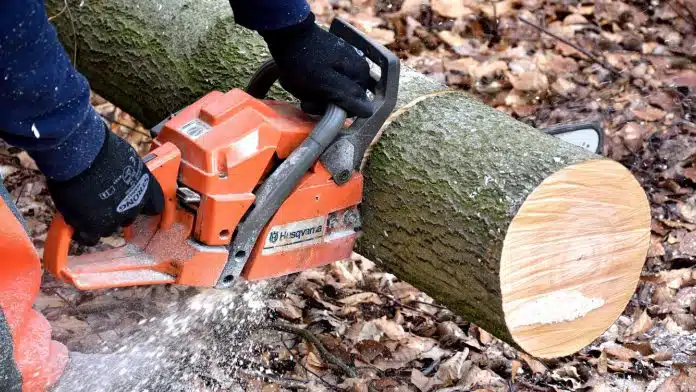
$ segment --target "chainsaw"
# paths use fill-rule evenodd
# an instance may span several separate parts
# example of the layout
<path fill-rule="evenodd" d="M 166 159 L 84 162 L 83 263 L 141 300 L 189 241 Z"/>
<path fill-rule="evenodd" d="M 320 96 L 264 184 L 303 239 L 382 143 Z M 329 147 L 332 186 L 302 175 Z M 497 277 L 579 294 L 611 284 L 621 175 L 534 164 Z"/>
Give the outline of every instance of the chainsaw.
<path fill-rule="evenodd" d="M 226 93 L 213 91 L 154 127 L 152 150 L 142 160 L 160 183 L 165 197 L 164 211 L 156 217 L 140 216 L 124 232 L 125 244 L 116 248 L 75 256 L 68 256 L 74 231 L 58 213 L 51 222 L 44 249 L 44 267 L 57 277 L 81 289 L 93 289 L 171 283 L 194 286 L 228 288 L 239 278 L 251 281 L 281 276 L 350 257 L 361 230 L 361 219 L 358 207 L 362 199 L 363 177 L 360 168 L 363 156 L 394 108 L 398 91 L 400 63 L 395 55 L 337 17 L 328 30 L 355 47 L 374 65 L 371 75 L 375 82 L 371 90 L 375 112 L 370 118 L 358 118 L 346 127 L 346 111 L 331 104 L 318 122 L 290 102 L 263 100 L 278 77 L 278 68 L 272 60 L 263 64 L 252 78 L 246 90 L 234 89 Z M 585 148 L 598 146 L 586 130 L 570 142 L 580 140 Z"/>
<path fill-rule="evenodd" d="M 58 213 L 51 222 L 44 250 L 44 265 L 55 276 L 82 289 L 173 283 L 185 285 L 225 288 L 241 277 L 251 281 L 284 275 L 349 257 L 362 228 L 358 206 L 362 199 L 363 181 L 360 166 L 365 152 L 394 108 L 398 91 L 400 64 L 396 56 L 337 17 L 329 30 L 364 54 L 374 67 L 371 75 L 375 82 L 371 89 L 375 111 L 370 118 L 358 118 L 346 127 L 346 111 L 332 104 L 318 121 L 301 111 L 294 103 L 263 100 L 278 77 L 278 67 L 271 61 L 264 63 L 251 80 L 246 90 L 234 89 L 226 93 L 213 91 L 156 126 L 152 150 L 142 160 L 160 183 L 165 197 L 164 211 L 156 217 L 139 216 L 132 225 L 124 229 L 125 245 L 98 252 L 68 257 L 73 230 Z"/>

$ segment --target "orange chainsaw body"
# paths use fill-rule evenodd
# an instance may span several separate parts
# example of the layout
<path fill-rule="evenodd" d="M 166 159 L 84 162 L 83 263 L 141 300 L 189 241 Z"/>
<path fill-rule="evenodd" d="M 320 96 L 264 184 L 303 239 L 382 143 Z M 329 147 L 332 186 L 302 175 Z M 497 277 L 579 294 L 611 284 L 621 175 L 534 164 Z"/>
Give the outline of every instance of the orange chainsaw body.
<path fill-rule="evenodd" d="M 156 217 L 140 217 L 125 232 L 126 244 L 120 247 L 90 254 L 67 257 L 73 231 L 58 215 L 52 223 L 44 252 L 44 264 L 51 273 L 81 289 L 90 289 L 164 283 L 214 287 L 228 259 L 228 247 L 238 225 L 255 201 L 254 191 L 270 172 L 297 148 L 313 129 L 315 122 L 294 105 L 283 102 L 257 100 L 238 88 L 225 93 L 212 92 L 181 111 L 166 123 L 154 141 L 152 151 L 143 159 L 162 186 L 166 201 L 163 213 Z M 241 275 L 248 280 L 275 277 L 349 257 L 359 233 L 358 203 L 362 200 L 363 176 L 356 170 L 347 182 L 337 185 L 321 162 L 317 161 L 295 187 L 262 231 Z"/>

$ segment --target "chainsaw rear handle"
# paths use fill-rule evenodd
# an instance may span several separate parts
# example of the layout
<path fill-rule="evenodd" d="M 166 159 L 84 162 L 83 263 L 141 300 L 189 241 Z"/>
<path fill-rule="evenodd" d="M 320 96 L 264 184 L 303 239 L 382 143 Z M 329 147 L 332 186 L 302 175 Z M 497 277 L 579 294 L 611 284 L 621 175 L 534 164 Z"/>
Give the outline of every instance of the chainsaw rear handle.
<path fill-rule="evenodd" d="M 330 32 L 343 39 L 365 54 L 368 58 L 380 67 L 381 74 L 373 89 L 375 112 L 371 117 L 364 119 L 356 119 L 347 130 L 343 130 L 343 124 L 346 118 L 346 111 L 333 104 L 329 104 L 327 110 L 322 118 L 302 144 L 292 152 L 264 182 L 258 189 L 255 200 L 245 219 L 238 225 L 235 235 L 229 246 L 228 259 L 217 283 L 216 288 L 229 288 L 236 278 L 240 276 L 257 242 L 261 232 L 305 174 L 319 158 L 338 185 L 343 184 L 349 180 L 354 170 L 358 169 L 365 152 L 393 109 L 396 103 L 400 65 L 398 58 L 382 46 L 368 38 L 340 18 L 335 18 L 330 28 Z M 279 76 L 278 67 L 272 59 L 263 64 L 252 78 L 247 88 L 247 93 L 258 99 L 263 99 Z"/>
<path fill-rule="evenodd" d="M 152 217 L 143 217 L 139 218 L 158 220 L 158 224 L 152 227 L 168 227 L 174 222 L 177 207 L 176 190 L 176 181 L 180 159 L 180 151 L 173 143 L 165 143 L 143 158 L 143 161 L 161 186 L 165 200 L 162 214 Z M 56 213 L 52 221 L 48 232 L 43 255 L 44 265 L 49 272 L 60 278 L 64 277 L 62 271 L 66 270 L 68 264 L 69 252 L 74 230 L 64 219 L 60 213 Z"/>
<path fill-rule="evenodd" d="M 365 153 L 383 125 L 395 107 L 398 93 L 400 66 L 399 58 L 383 46 L 368 37 L 340 18 L 334 18 L 329 31 L 347 42 L 360 51 L 380 68 L 380 75 L 374 86 L 370 90 L 374 95 L 373 104 L 376 110 L 370 118 L 357 118 L 348 129 L 342 130 L 328 148 L 321 154 L 321 161 L 337 184 L 343 184 L 349 180 L 353 171 L 359 169 Z M 279 75 L 278 68 L 272 59 L 263 64 L 252 78 L 247 88 L 248 93 L 258 99 L 264 98 Z"/>

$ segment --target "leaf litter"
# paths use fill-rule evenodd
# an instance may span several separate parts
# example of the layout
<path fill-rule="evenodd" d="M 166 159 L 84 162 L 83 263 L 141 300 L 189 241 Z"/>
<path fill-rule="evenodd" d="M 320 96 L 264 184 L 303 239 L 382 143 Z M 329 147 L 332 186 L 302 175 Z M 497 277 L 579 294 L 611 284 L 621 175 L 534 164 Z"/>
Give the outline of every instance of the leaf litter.
<path fill-rule="evenodd" d="M 167 376 L 148 378 L 151 392 L 158 383 L 167 391 L 280 391 L 304 389 L 315 391 L 480 391 L 635 391 L 684 392 L 696 390 L 696 127 L 696 17 L 696 1 L 674 0 L 663 2 L 591 0 L 556 2 L 536 0 L 310 0 L 311 7 L 323 23 L 340 15 L 399 54 L 406 64 L 450 86 L 467 91 L 480 100 L 537 128 L 580 120 L 599 120 L 605 131 L 604 155 L 622 163 L 636 175 L 649 196 L 653 220 L 651 245 L 639 286 L 622 316 L 600 338 L 574 356 L 542 361 L 515 350 L 478 327 L 434 303 L 428 296 L 357 255 L 350 260 L 255 285 L 238 284 L 230 293 L 175 286 L 142 287 L 80 292 L 46 274 L 35 306 L 51 323 L 55 337 L 74 351 L 142 356 Z M 54 206 L 34 162 L 21 150 L 2 144 L 0 148 L 0 173 L 27 222 L 30 236 L 41 255 Z M 91 102 L 113 130 L 144 154 L 152 138 L 135 119 L 95 94 Z M 349 378 L 300 335 L 261 328 L 276 319 L 310 332 L 329 353 L 357 372 Z M 115 235 L 99 246 L 115 246 L 121 240 Z M 98 383 L 99 372 L 89 375 Z"/>

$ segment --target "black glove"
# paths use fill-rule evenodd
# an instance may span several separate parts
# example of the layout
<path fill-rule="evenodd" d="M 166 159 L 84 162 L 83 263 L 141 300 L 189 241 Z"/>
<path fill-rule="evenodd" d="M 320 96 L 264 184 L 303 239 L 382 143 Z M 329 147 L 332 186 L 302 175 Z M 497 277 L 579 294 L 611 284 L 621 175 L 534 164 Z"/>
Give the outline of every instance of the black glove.
<path fill-rule="evenodd" d="M 121 227 L 130 225 L 139 214 L 155 215 L 163 211 L 164 199 L 160 185 L 144 164 L 134 149 L 123 139 L 105 129 L 106 134 L 103 146 L 90 167 L 75 177 L 65 181 L 48 180 L 48 189 L 57 208 L 67 223 L 75 229 L 74 239 L 85 245 L 94 245 L 103 237 L 111 235 Z"/>
<path fill-rule="evenodd" d="M 310 14 L 304 21 L 299 24 L 277 30 L 259 32 L 264 38 L 275 61 L 279 67 L 280 75 L 279 80 L 282 87 L 302 101 L 302 109 L 315 115 L 325 110 L 327 103 L 333 103 L 343 108 L 352 116 L 369 117 L 374 111 L 373 105 L 367 98 L 366 91 L 371 82 L 369 65 L 363 56 L 348 43 L 316 25 L 314 15 Z"/>

